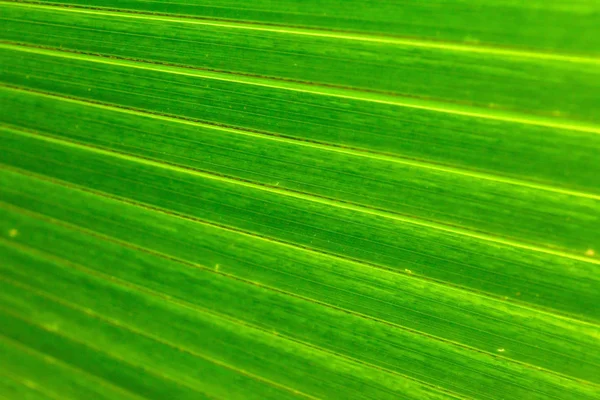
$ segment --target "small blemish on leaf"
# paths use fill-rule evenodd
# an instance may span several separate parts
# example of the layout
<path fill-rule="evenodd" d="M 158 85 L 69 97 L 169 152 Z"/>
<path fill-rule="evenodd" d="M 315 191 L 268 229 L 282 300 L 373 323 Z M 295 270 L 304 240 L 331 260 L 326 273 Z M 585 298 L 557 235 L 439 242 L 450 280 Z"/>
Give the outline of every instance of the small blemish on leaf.
<path fill-rule="evenodd" d="M 34 382 L 29 380 L 24 380 L 23 383 L 27 386 L 35 389 L 36 388 L 39 386 Z"/>
<path fill-rule="evenodd" d="M 595 256 L 595 251 L 592 249 L 588 249 L 585 253 L 585 255 L 591 257 Z"/>
<path fill-rule="evenodd" d="M 8 233 L 11 238 L 12 238 L 16 237 L 19 233 L 17 229 L 10 229 Z"/>

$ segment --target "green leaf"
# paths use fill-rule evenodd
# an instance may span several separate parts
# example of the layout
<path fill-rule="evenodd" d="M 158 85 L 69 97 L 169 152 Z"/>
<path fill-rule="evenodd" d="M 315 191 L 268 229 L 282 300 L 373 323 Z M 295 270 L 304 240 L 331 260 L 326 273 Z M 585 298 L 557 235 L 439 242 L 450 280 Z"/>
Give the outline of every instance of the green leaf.
<path fill-rule="evenodd" d="M 431 2 L 254 1 L 167 2 L 75 0 L 71 1 L 1 2 L 0 87 L 0 398 L 215 399 L 358 399 L 597 399 L 600 392 L 600 245 L 600 63 L 596 27 L 600 10 L 596 2 L 435 1 Z"/>
<path fill-rule="evenodd" d="M 596 58 L 513 51 L 482 47 L 449 46 L 440 44 L 419 45 L 399 40 L 367 39 L 350 35 L 333 35 L 311 31 L 284 30 L 237 23 L 217 24 L 196 20 L 176 20 L 119 13 L 102 13 L 73 9 L 16 5 L 5 6 L 4 17 L 5 40 L 40 47 L 56 47 L 75 52 L 178 65 L 308 83 L 348 87 L 359 89 L 511 110 L 525 110 L 546 115 L 558 114 L 587 121 L 598 122 L 597 105 L 600 98 L 600 75 Z"/>

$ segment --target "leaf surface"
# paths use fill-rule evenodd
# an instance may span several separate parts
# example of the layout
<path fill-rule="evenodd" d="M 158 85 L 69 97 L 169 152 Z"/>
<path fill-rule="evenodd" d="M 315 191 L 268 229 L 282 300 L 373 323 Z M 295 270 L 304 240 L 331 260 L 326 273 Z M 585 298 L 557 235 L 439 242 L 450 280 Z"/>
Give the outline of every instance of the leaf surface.
<path fill-rule="evenodd" d="M 39 399 L 294 399 L 599 399 L 600 390 L 600 260 L 600 154 L 598 37 L 592 35 L 600 10 L 593 1 L 520 3 L 508 0 L 428 2 L 255 1 L 252 5 L 234 0 L 168 2 L 75 0 L 28 2 L 1 1 L 0 92 L 0 398 Z"/>

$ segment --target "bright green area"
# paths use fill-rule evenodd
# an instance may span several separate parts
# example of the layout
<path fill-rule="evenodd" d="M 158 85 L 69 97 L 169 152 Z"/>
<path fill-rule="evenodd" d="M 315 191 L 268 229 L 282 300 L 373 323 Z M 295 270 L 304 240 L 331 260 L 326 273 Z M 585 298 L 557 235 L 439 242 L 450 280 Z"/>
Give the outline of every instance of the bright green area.
<path fill-rule="evenodd" d="M 158 113 L 271 134 L 402 156 L 411 159 L 425 160 L 470 170 L 482 170 L 494 175 L 507 175 L 521 180 L 540 181 L 547 185 L 571 188 L 586 193 L 600 194 L 600 164 L 597 159 L 600 148 L 600 134 L 588 131 L 578 131 L 432 111 L 377 102 L 329 95 L 300 92 L 279 87 L 264 87 L 271 82 L 263 80 L 255 84 L 232 81 L 230 76 L 221 75 L 205 78 L 181 69 L 161 71 L 144 69 L 133 63 L 123 66 L 107 64 L 107 60 L 90 57 L 82 60 L 67 58 L 67 53 L 36 54 L 17 47 L 0 47 L 0 70 L 2 80 L 8 84 Z M 5 118 L 31 118 L 35 116 L 9 114 Z"/>
<path fill-rule="evenodd" d="M 174 14 L 219 19 L 249 21 L 290 26 L 302 26 L 327 29 L 389 34 L 436 40 L 475 43 L 481 42 L 498 45 L 530 47 L 551 50 L 598 53 L 600 45 L 597 29 L 600 24 L 597 1 L 593 0 L 531 0 L 526 2 L 514 0 L 449 0 L 411 1 L 393 0 L 389 1 L 367 0 L 352 2 L 341 0 L 257 0 L 250 2 L 242 0 L 214 0 L 208 1 L 186 0 L 172 1 L 116 0 L 42 0 L 41 3 L 53 3 L 157 13 Z"/>
<path fill-rule="evenodd" d="M 596 106 L 600 101 L 600 68 L 597 60 L 583 61 L 501 54 L 493 52 L 463 51 L 375 41 L 367 41 L 250 29 L 245 25 L 233 27 L 219 26 L 190 21 L 170 21 L 123 16 L 119 13 L 110 16 L 85 13 L 75 10 L 66 11 L 52 7 L 29 7 L 3 3 L 1 40 L 137 60 L 141 59 L 213 70 L 361 89 L 489 107 L 561 116 L 588 121 L 600 122 Z"/>
<path fill-rule="evenodd" d="M 599 3 L 589 0 L 451 0 L 411 1 L 272 0 L 146 1 L 85 0 L 0 2 L 0 399 L 331 399 L 594 400 L 600 398 L 600 115 Z"/>
<path fill-rule="evenodd" d="M 48 400 L 57 399 L 57 397 L 51 397 L 49 393 L 40 392 L 36 386 L 32 386 L 32 381 L 25 381 L 19 377 L 10 377 L 4 374 L 0 376 L 0 398 L 4 400 L 16 399 L 27 400 L 40 400 L 38 399 Z"/>
<path fill-rule="evenodd" d="M 351 362 L 321 350 L 281 338 L 273 332 L 267 332 L 192 306 L 173 302 L 163 296 L 90 275 L 73 266 L 46 260 L 18 250 L 3 247 L 3 253 L 9 261 L 2 271 L 13 282 L 27 282 L 25 287 L 4 280 L 0 303 L 24 316 L 21 321 L 12 315 L 0 314 L 11 325 L 6 331 L 31 346 L 38 346 L 58 357 L 63 356 L 72 363 L 81 362 L 80 367 L 102 376 L 145 396 L 156 398 L 177 394 L 177 398 L 197 398 L 202 390 L 220 398 L 274 398 L 303 397 L 301 390 L 309 390 L 320 398 L 345 393 L 359 393 L 362 398 L 397 398 L 400 393 L 409 398 L 441 399 L 446 397 L 407 379 Z M 277 380 L 279 388 L 253 380 L 216 365 L 233 361 L 246 374 L 254 372 Z M 27 267 L 40 270 L 42 275 L 27 278 Z M 140 368 L 147 371 L 146 381 L 135 379 Z M 57 324 L 51 331 L 42 327 L 48 324 Z M 202 361 L 203 356 L 215 362 Z M 315 368 L 319 371 L 318 375 L 312 373 Z M 38 321 L 34 326 L 29 319 Z M 285 387 L 286 382 L 294 386 Z"/>
<path fill-rule="evenodd" d="M 347 154 L 330 147 L 299 146 L 297 142 L 286 141 L 273 137 L 187 124 L 182 121 L 160 119 L 147 115 L 136 115 L 123 110 L 92 107 L 87 103 L 81 103 L 20 91 L 0 89 L 7 115 L 4 120 L 10 124 L 78 142 L 172 163 L 217 174 L 264 184 L 277 189 L 286 189 L 366 206 L 371 213 L 380 209 L 455 226 L 463 226 L 501 236 L 554 247 L 565 248 L 581 254 L 600 241 L 599 223 L 600 199 L 564 194 L 422 167 L 364 155 Z M 18 112 L 28 108 L 37 110 L 33 115 Z M 148 132 L 160 132 L 149 137 Z M 520 215 L 517 221 L 512 215 Z"/>
<path fill-rule="evenodd" d="M 5 232 L 15 229 L 20 233 L 9 241 L 79 264 L 98 272 L 237 319 L 249 321 L 266 329 L 323 347 L 330 346 L 334 351 L 358 354 L 367 362 L 377 363 L 380 352 L 365 345 L 341 347 L 345 339 L 330 321 L 352 320 L 352 332 L 368 332 L 364 338 L 375 338 L 375 322 L 334 312 L 335 318 L 317 313 L 321 308 L 287 296 L 291 294 L 363 316 L 370 316 L 393 325 L 389 337 L 402 348 L 419 337 L 399 330 L 400 326 L 513 359 L 597 382 L 598 358 L 597 327 L 512 304 L 421 280 L 409 275 L 397 274 L 296 248 L 167 215 L 157 213 L 113 200 L 16 175 L 24 209 L 15 209 L 4 204 L 0 210 L 3 222 L 0 228 Z M 25 198 L 27 186 L 43 185 L 48 196 L 43 203 Z M 390 353 L 389 358 L 405 371 L 421 371 L 403 358 L 413 359 L 405 353 Z M 279 293 L 250 286 L 230 277 L 276 289 Z M 97 236 L 117 238 L 118 243 L 99 240 Z M 302 328 L 305 320 L 312 320 L 310 331 Z M 60 220 L 61 226 L 53 225 L 48 218 Z M 111 215 L 122 215 L 128 217 L 111 220 Z M 2 193 L 3 200 L 17 196 Z M 40 286 L 49 278 L 40 277 Z M 589 349 L 584 353 L 578 352 L 579 347 Z M 59 204 L 61 198 L 70 199 Z"/>
<path fill-rule="evenodd" d="M 84 371 L 79 369 L 75 365 L 65 363 L 45 352 L 41 352 L 33 346 L 28 346 L 23 343 L 32 332 L 26 330 L 22 331 L 18 340 L 11 338 L 10 332 L 18 327 L 18 320 L 12 319 L 0 310 L 0 320 L 2 324 L 2 334 L 0 338 L 0 353 L 2 357 L 2 367 L 7 383 L 12 386 L 12 390 L 3 387 L 2 394 L 7 396 L 11 399 L 20 399 L 28 396 L 33 399 L 42 398 L 59 399 L 69 398 L 120 399 L 135 400 L 141 398 Z M 11 287 L 2 280 L 2 289 L 0 296 L 4 297 L 8 295 Z M 46 340 L 46 332 L 36 339 Z M 2 251 L 3 259 L 7 261 L 7 253 Z M 18 389 L 19 394 L 15 393 Z"/>
<path fill-rule="evenodd" d="M 532 303 L 594 320 L 599 320 L 598 308 L 593 306 L 598 298 L 599 277 L 596 273 L 598 263 L 563 257 L 482 240 L 476 238 L 354 210 L 244 184 L 239 181 L 201 175 L 190 171 L 164 167 L 151 162 L 121 156 L 63 142 L 50 141 L 38 136 L 3 129 L 3 152 L 0 156 L 1 163 L 25 170 L 205 221 L 214 224 L 373 264 L 390 270 L 410 273 Z M 24 198 L 18 193 L 4 195 L 15 205 L 21 204 L 35 192 L 35 186 L 30 186 L 30 195 Z M 2 184 L 9 188 L 17 183 L 9 180 Z M 37 203 L 45 199 L 31 199 Z"/>
<path fill-rule="evenodd" d="M 468 396 L 486 391 L 487 398 L 503 398 L 503 393 L 510 392 L 528 398 L 547 398 L 568 391 L 576 398 L 593 398 L 593 389 L 544 372 L 468 350 L 414 333 L 361 318 L 314 303 L 292 298 L 283 298 L 281 294 L 258 288 L 254 289 L 222 277 L 171 263 L 165 274 L 147 265 L 140 273 L 147 276 L 150 271 L 155 275 L 149 279 L 161 282 L 160 275 L 167 276 L 171 288 L 178 288 L 179 296 L 193 303 L 199 296 L 213 313 L 231 313 L 237 302 L 237 308 L 246 308 L 251 315 L 245 319 L 256 319 L 282 337 L 224 321 L 233 333 L 213 332 L 201 324 L 200 317 L 206 319 L 205 323 L 218 324 L 220 317 L 196 310 L 191 305 L 170 302 L 168 298 L 118 284 L 119 267 L 105 264 L 102 268 L 112 276 L 113 283 L 90 275 L 76 266 L 42 259 L 26 251 L 3 245 L 1 250 L 9 263 L 1 268 L 8 279 L 46 292 L 60 300 L 51 301 L 46 297 L 5 284 L 1 304 L 7 303 L 21 315 L 32 316 L 43 324 L 56 323 L 63 335 L 76 330 L 80 338 L 89 335 L 95 345 L 116 352 L 130 363 L 141 362 L 151 373 L 153 365 L 163 377 L 189 375 L 190 367 L 165 348 L 165 356 L 161 356 L 162 345 L 144 338 L 144 331 L 161 337 L 173 347 L 188 349 L 193 345 L 197 353 L 218 349 L 218 357 L 229 357 L 249 372 L 256 371 L 267 377 L 269 363 L 262 363 L 265 356 L 279 364 L 296 366 L 294 358 L 287 362 L 278 357 L 277 350 L 262 349 L 250 341 L 255 336 L 274 347 L 279 343 L 289 352 L 294 346 L 284 340 L 285 335 L 295 337 L 323 350 L 312 350 L 318 353 L 329 350 L 341 355 L 350 355 L 368 363 L 360 367 L 364 374 L 363 379 L 372 379 L 390 393 L 381 392 L 373 395 L 378 398 L 394 398 L 403 390 L 417 398 L 424 395 L 408 381 L 390 377 L 386 381 L 376 382 L 377 375 L 370 378 L 368 364 L 374 364 Z M 72 308 L 88 309 L 87 314 L 100 312 L 114 322 L 110 326 Z M 21 336 L 22 325 L 13 320 L 9 332 Z M 116 328 L 116 324 L 123 324 L 138 333 L 134 335 Z M 179 271 L 188 275 L 188 279 L 179 278 L 180 285 L 174 283 Z M 334 364 L 337 358 L 321 354 L 322 358 Z M 336 381 L 351 393 L 349 383 Z M 282 371 L 276 370 L 275 376 L 282 383 Z M 159 363 L 168 354 L 169 363 Z M 154 318 L 142 317 L 142 310 Z M 250 354 L 243 354 L 242 343 Z M 59 302 L 69 302 L 71 306 L 63 306 Z M 236 295 L 236 285 L 243 290 Z M 119 261 L 122 266 L 129 264 L 125 260 Z M 117 343 L 104 339 L 105 334 Z M 136 349 L 144 344 L 148 350 Z M 311 329 L 304 329 L 309 320 Z M 330 367 L 337 372 L 340 366 Z M 130 381 L 119 381 L 123 386 Z"/>

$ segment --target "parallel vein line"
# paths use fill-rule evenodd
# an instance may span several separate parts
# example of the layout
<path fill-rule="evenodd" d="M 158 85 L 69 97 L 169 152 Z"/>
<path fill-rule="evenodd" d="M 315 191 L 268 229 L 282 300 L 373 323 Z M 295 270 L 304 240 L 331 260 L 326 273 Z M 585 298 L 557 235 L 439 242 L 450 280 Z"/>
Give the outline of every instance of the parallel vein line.
<path fill-rule="evenodd" d="M 359 157 L 389 162 L 451 174 L 490 181 L 572 196 L 596 200 L 600 200 L 600 195 L 519 179 L 473 170 L 409 158 L 405 158 L 399 155 L 390 155 L 379 153 L 366 149 L 344 146 L 333 143 L 322 142 L 276 134 L 270 132 L 258 131 L 223 125 L 171 115 L 156 113 L 128 107 L 52 93 L 0 83 L 0 88 L 8 91 L 33 93 L 38 96 L 95 108 L 174 123 L 221 131 L 254 138 L 290 144 Z"/>
<path fill-rule="evenodd" d="M 59 9 L 64 12 L 79 13 L 111 17 L 116 17 L 197 25 L 220 27 L 234 29 L 269 32 L 288 35 L 294 35 L 353 41 L 370 42 L 411 47 L 417 47 L 467 53 L 480 53 L 500 56 L 520 58 L 528 58 L 576 63 L 600 64 L 600 58 L 591 56 L 563 54 L 504 47 L 487 46 L 483 44 L 475 45 L 412 38 L 403 38 L 391 36 L 386 37 L 378 35 L 359 34 L 341 31 L 332 31 L 304 27 L 299 28 L 259 23 L 239 22 L 220 20 L 214 20 L 190 17 L 183 17 L 174 15 L 170 17 L 160 14 L 122 9 L 111 9 L 77 5 L 45 4 L 37 2 L 3 0 L 0 3 L 10 4 L 10 6 L 39 9 Z"/>
<path fill-rule="evenodd" d="M 199 264 L 159 252 L 153 249 L 144 248 L 132 243 L 119 239 L 107 236 L 104 234 L 87 229 L 52 217 L 4 203 L 0 202 L 0 208 L 11 210 L 19 214 L 25 215 L 76 231 L 137 251 L 185 265 L 200 268 Z M 464 291 L 463 289 L 435 281 L 423 279 L 430 284 L 453 290 Z M 239 233 L 243 235 L 252 237 L 259 240 L 263 239 L 268 242 L 272 242 L 279 245 L 287 245 L 284 243 L 277 242 L 257 236 Z M 559 314 L 552 313 L 552 318 L 571 319 Z M 318 254 L 322 257 L 330 257 L 334 259 L 341 259 L 341 257 L 331 256 L 324 254 Z M 512 306 L 530 309 L 529 307 L 518 304 Z M 547 314 L 546 311 L 535 309 L 535 312 L 540 313 Z M 345 260 L 345 261 L 362 266 L 361 263 Z M 595 326 L 597 325 L 582 321 L 577 322 Z M 239 280 L 246 281 L 245 278 L 236 277 L 230 276 Z M 480 296 L 482 294 L 471 292 L 471 295 Z M 394 271 L 387 271 L 381 267 L 381 270 L 394 274 Z M 303 250 L 314 252 L 309 249 L 299 248 Z M 409 279 L 413 279 L 416 277 L 410 276 Z M 370 266 L 368 263 L 364 265 Z"/>
<path fill-rule="evenodd" d="M 30 378 L 25 379 L 25 378 L 16 376 L 9 372 L 8 372 L 6 368 L 0 372 L 0 376 L 3 376 L 7 379 L 15 383 L 26 387 L 42 395 L 51 399 L 58 400 L 64 400 L 65 398 L 63 393 L 62 397 L 48 390 L 48 388 L 43 387 L 35 382 Z M 12 346 L 14 341 L 11 340 L 11 339 L 4 337 L 0 332 L 0 341 L 10 342 Z"/>
<path fill-rule="evenodd" d="M 146 248 L 130 242 L 103 234 L 65 221 L 56 219 L 50 216 L 22 208 L 0 201 L 0 209 L 9 210 L 18 214 L 23 215 L 55 225 L 77 232 L 136 251 L 193 268 L 198 268 L 213 273 L 224 276 L 247 283 L 264 287 L 276 291 L 294 296 L 299 296 L 290 292 L 249 280 L 243 277 L 224 273 L 197 263 L 166 254 L 153 249 Z M 451 290 L 464 292 L 466 290 L 435 281 L 422 279 L 430 285 L 438 286 Z M 597 327 L 598 325 L 583 321 L 576 320 L 559 314 L 551 313 L 552 318 L 558 318 Z M 289 246 L 285 243 L 275 242 L 268 239 L 264 239 L 265 241 L 274 243 L 278 245 L 293 247 L 298 250 L 295 246 Z M 518 307 L 530 310 L 532 308 L 519 304 L 512 304 L 513 307 Z M 549 314 L 546 310 L 532 309 L 539 314 Z M 341 259 L 340 257 L 330 256 L 327 254 L 320 254 L 321 257 L 328 257 L 334 259 Z M 473 296 L 489 297 L 479 293 L 471 292 L 469 294 Z M 242 235 L 252 237 L 259 240 L 263 240 L 260 236 L 249 235 L 242 233 Z M 363 265 L 360 263 L 349 260 L 343 260 L 352 264 Z M 334 308 L 338 308 L 343 311 L 347 309 L 338 306 L 330 305 Z M 401 325 L 386 322 L 382 320 L 382 322 L 401 327 Z M 393 274 L 394 272 L 380 268 L 385 272 Z M 303 248 L 298 249 L 302 251 L 311 251 Z M 415 279 L 415 276 L 409 276 L 409 279 Z M 495 354 L 492 355 L 500 357 L 502 355 Z M 358 315 L 364 315 L 360 313 L 355 313 Z M 306 297 L 307 301 L 312 300 Z M 346 310 L 350 313 L 353 311 Z"/>
<path fill-rule="evenodd" d="M 72 141 L 39 134 L 32 134 L 24 131 L 13 130 L 19 135 L 60 145 L 74 148 L 120 159 L 186 174 L 193 175 L 208 179 L 251 188 L 263 191 L 300 199 L 370 215 L 376 216 L 433 229 L 452 234 L 522 249 L 585 262 L 600 265 L 600 260 L 563 251 L 546 248 L 486 234 L 467 230 L 463 228 L 448 226 L 432 222 L 399 215 L 388 212 L 371 209 L 349 203 L 344 203 L 337 201 L 298 192 L 293 192 L 272 187 L 265 186 L 241 180 L 183 167 L 176 165 L 122 153 L 112 150 L 108 150 L 97 147 L 85 145 Z"/>
<path fill-rule="evenodd" d="M 156 254 L 159 257 L 168 259 L 191 268 L 196 268 L 212 274 L 218 275 L 253 286 L 294 298 L 361 318 L 370 321 L 385 325 L 439 342 L 444 343 L 493 358 L 500 359 L 534 370 L 541 371 L 545 373 L 587 385 L 600 387 L 598 384 L 550 370 L 531 363 L 525 362 L 482 350 L 451 340 L 407 327 L 365 314 L 310 298 L 230 274 L 215 270 L 206 266 Z M 23 244 L 12 242 L 0 237 L 0 243 L 34 254 L 34 256 L 67 265 L 87 274 L 98 277 L 100 279 L 111 281 L 123 287 L 127 287 L 147 294 L 152 297 L 156 297 L 197 310 L 201 310 L 205 314 L 214 315 L 244 326 L 249 326 L 270 334 L 273 333 L 259 326 L 235 318 L 228 315 L 209 310 L 184 300 L 130 281 L 117 278 L 96 270 L 65 259 L 61 257 L 37 250 Z M 145 249 L 134 246 L 127 246 L 145 253 L 153 254 Z M 284 334 L 276 333 L 275 335 L 294 341 L 299 341 Z M 109 241 L 120 244 L 118 240 L 108 238 Z M 325 352 L 331 351 L 321 348 Z M 213 359 L 207 358 L 211 363 Z M 104 239 L 102 235 L 96 235 Z"/>
<path fill-rule="evenodd" d="M 24 322 L 35 326 L 47 332 L 61 337 L 73 343 L 81 345 L 93 351 L 107 356 L 135 368 L 139 368 L 148 374 L 164 380 L 170 381 L 178 385 L 189 388 L 207 398 L 213 400 L 217 400 L 214 396 L 210 396 L 189 384 L 143 365 L 139 365 L 131 362 L 112 352 L 101 349 L 93 345 L 88 341 L 84 341 L 67 336 L 58 329 L 52 329 L 31 319 L 17 313 L 0 305 L 0 311 Z M 0 281 L 41 296 L 50 299 L 48 296 L 26 285 L 22 284 L 0 275 Z M 77 308 L 78 311 L 88 315 L 93 314 L 87 310 Z M 111 382 L 101 378 L 94 374 L 88 373 L 89 374 L 112 384 Z M 65 301 L 58 304 L 66 305 Z M 73 306 L 69 308 L 75 309 Z"/>
<path fill-rule="evenodd" d="M 267 330 L 258 326 L 215 312 L 152 290 L 147 289 L 109 276 L 110 281 L 118 282 L 120 286 L 126 287 L 132 290 L 143 292 L 144 294 L 192 311 L 218 318 L 229 322 L 233 324 L 257 330 L 268 336 L 276 336 L 300 345 L 326 354 L 330 354 L 340 358 L 360 365 L 366 367 L 392 374 L 428 387 L 461 399 L 469 399 L 445 388 L 437 386 L 383 367 L 371 364 L 367 362 L 323 348 L 317 345 L 301 341 L 276 332 Z M 43 292 L 24 284 L 13 281 L 4 277 L 0 276 L 0 279 L 14 286 L 20 287 L 24 289 L 72 309 L 83 312 L 99 320 L 104 321 L 113 325 L 150 338 L 156 340 L 154 337 L 113 320 L 89 310 L 83 310 L 75 304 L 67 302 L 50 294 Z M 178 346 L 162 339 L 157 339 L 162 343 L 166 344 L 172 348 L 205 358 L 200 354 Z M 308 394 L 307 398 L 314 398 Z M 294 392 L 294 388 L 289 390 Z"/>
<path fill-rule="evenodd" d="M 505 297 L 421 275 L 417 275 L 400 270 L 393 269 L 374 263 L 327 252 L 296 243 L 292 243 L 222 225 L 196 218 L 117 196 L 83 187 L 2 164 L 0 164 L 0 170 L 4 169 L 74 190 L 95 195 L 104 198 L 184 220 L 212 227 L 269 243 L 273 243 L 282 246 L 315 254 L 321 257 L 348 262 L 360 267 L 375 268 L 393 274 L 402 275 L 409 278 L 418 280 L 489 298 L 499 301 L 506 301 L 523 308 L 565 319 L 587 324 L 594 327 L 600 326 L 596 322 L 556 310 L 530 303 L 526 303 L 510 298 Z M 184 264 L 196 265 L 187 261 L 149 249 L 140 247 L 135 244 L 116 239 L 54 218 L 49 216 L 21 208 L 0 200 L 0 207 L 15 210 L 24 214 L 49 220 L 54 223 L 114 242 L 128 247 Z"/>
<path fill-rule="evenodd" d="M 363 360 L 322 347 L 316 344 L 297 339 L 281 333 L 267 330 L 259 326 L 212 311 L 162 293 L 132 284 L 113 277 L 104 276 L 103 279 L 108 279 L 133 290 L 140 291 L 148 295 L 176 305 L 232 322 L 232 323 L 261 331 L 268 335 L 277 336 L 327 354 L 331 354 L 364 366 L 402 377 L 456 397 L 465 398 L 463 394 L 459 395 L 445 387 L 435 385 L 395 370 Z M 458 346 L 474 352 L 484 354 L 493 358 L 497 358 L 554 376 L 584 384 L 590 384 L 589 382 L 580 380 L 525 363 L 519 362 L 499 356 L 462 346 Z M 21 283 L 14 282 L 10 279 L 0 276 L 0 279 L 51 300 L 75 310 L 80 309 L 76 305 Z M 95 314 L 92 310 L 80 310 L 95 318 L 109 322 L 113 325 L 122 327 L 133 332 L 137 332 L 117 322 Z M 104 274 L 78 267 L 78 269 L 85 269 L 87 273 L 91 272 L 95 275 L 103 276 Z M 436 341 L 437 337 L 431 337 L 420 332 L 414 332 Z M 177 346 L 164 342 L 172 347 L 185 351 Z M 536 387 L 533 392 L 541 393 Z M 517 387 L 525 388 L 522 384 Z M 149 335 L 142 333 L 140 334 L 150 337 Z M 450 344 L 455 343 L 444 341 Z"/>
<path fill-rule="evenodd" d="M 182 65 L 174 65 L 138 59 L 133 60 L 122 57 L 79 52 L 65 49 L 0 40 L 0 48 L 37 54 L 41 54 L 118 66 L 210 79 L 292 91 L 376 103 L 470 117 L 539 126 L 558 129 L 563 129 L 589 133 L 600 134 L 600 126 L 583 122 L 544 117 L 538 115 L 488 109 L 483 108 L 401 96 L 326 85 L 247 75 L 230 72 L 189 67 Z"/>
<path fill-rule="evenodd" d="M 274 193 L 340 208 L 405 222 L 415 225 L 427 227 L 448 233 L 460 235 L 464 231 L 463 236 L 480 239 L 477 235 L 481 235 L 484 240 L 507 244 L 503 242 L 506 238 L 502 236 L 490 234 L 482 231 L 461 227 L 450 223 L 446 224 L 398 212 L 390 211 L 377 207 L 364 205 L 343 199 L 337 199 L 317 194 L 309 193 L 292 189 L 283 189 L 276 185 L 270 185 L 234 176 L 181 165 L 172 162 L 154 158 L 149 156 L 135 155 L 98 145 L 83 144 L 71 139 L 60 138 L 36 131 L 24 130 L 11 126 L 0 124 L 0 132 L 6 131 L 31 137 L 55 139 L 60 142 L 72 143 L 83 148 L 103 151 L 109 155 L 114 153 L 135 159 L 144 160 L 154 164 L 161 169 L 163 165 L 169 169 L 176 170 L 205 178 L 258 189 Z M 167 189 L 168 192 L 185 197 L 189 197 L 185 193 Z M 596 260 L 591 256 L 585 255 L 582 260 Z M 19 150 L 13 148 L 13 152 L 27 154 Z M 576 257 L 577 253 L 563 252 L 567 254 Z M 56 161 L 55 163 L 67 166 L 64 162 Z M 521 245 L 528 245 L 523 242 L 515 242 Z M 131 179 L 121 178 L 134 183 Z M 549 249 L 544 247 L 537 246 L 536 248 Z M 34 155 L 29 156 L 36 158 L 41 158 Z M 325 228 L 326 232 L 332 233 Z M 273 201 L 264 200 L 269 203 Z M 155 188 L 155 185 L 148 185 Z"/>
<path fill-rule="evenodd" d="M 141 400 L 145 400 L 136 393 L 133 393 L 105 379 L 54 357 L 41 352 L 4 335 L 1 331 L 0 333 L 0 340 L 13 346 L 18 348 L 23 351 L 33 355 L 34 357 L 49 360 L 51 363 L 60 365 L 83 376 L 91 378 L 102 385 L 123 393 L 129 397 L 133 397 Z M 14 317 L 22 319 L 22 318 L 16 315 L 11 311 L 6 310 L 0 306 L 0 310 Z M 2 276 L 0 276 L 0 280 L 4 281 L 6 279 Z"/>
<path fill-rule="evenodd" d="M 230 370 L 260 382 L 310 399 L 317 400 L 314 396 L 306 394 L 294 389 L 241 369 L 199 353 L 186 349 L 154 336 L 126 326 L 104 317 L 94 312 L 95 318 L 109 322 L 112 325 L 125 329 L 138 335 L 146 337 L 166 345 L 179 351 L 184 352 L 203 359 L 211 363 Z M 37 250 L 25 245 L 9 241 L 0 237 L 0 243 L 19 250 L 33 254 L 36 258 L 42 258 L 46 260 L 63 264 L 76 269 L 89 275 L 95 276 L 103 280 L 114 282 L 122 287 L 134 288 L 147 294 L 154 293 L 158 294 L 155 296 L 170 302 L 171 296 L 125 281 L 77 264 L 62 258 Z M 12 281 L 12 279 L 0 276 L 0 280 L 9 281 L 12 285 L 20 287 L 44 297 L 50 298 L 54 301 L 73 309 L 89 314 L 91 313 L 89 310 L 78 307 L 71 303 L 66 302 L 50 294 L 41 292 L 33 287 Z M 206 311 L 207 314 L 221 316 L 221 314 Z M 209 268 L 200 267 L 207 270 Z"/>

